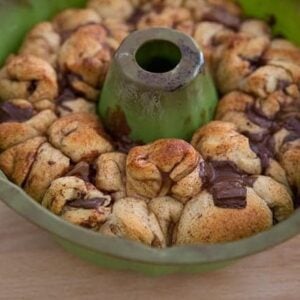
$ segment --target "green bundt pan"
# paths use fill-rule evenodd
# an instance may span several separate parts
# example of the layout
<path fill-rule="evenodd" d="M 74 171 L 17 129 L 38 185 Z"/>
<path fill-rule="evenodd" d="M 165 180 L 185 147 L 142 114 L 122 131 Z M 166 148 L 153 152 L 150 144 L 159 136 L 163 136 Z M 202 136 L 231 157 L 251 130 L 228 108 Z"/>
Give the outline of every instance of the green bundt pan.
<path fill-rule="evenodd" d="M 0 171 L 0 194 L 1 200 L 27 219 L 51 233 L 54 237 L 64 248 L 77 255 L 98 265 L 111 268 L 133 270 L 145 273 L 149 275 L 159 275 L 177 272 L 204 272 L 223 267 L 240 258 L 259 252 L 288 240 L 300 232 L 300 210 L 296 212 L 287 220 L 267 231 L 250 238 L 231 243 L 213 245 L 183 246 L 160 250 L 151 248 L 129 241 L 102 236 L 98 234 L 73 225 L 66 222 L 43 208 L 24 193 L 21 189 L 10 183 Z M 50 18 L 54 14 L 67 7 L 79 7 L 84 5 L 85 0 L 0 0 L 0 65 L 4 60 L 6 56 L 17 49 L 24 35 L 34 23 Z M 247 14 L 258 17 L 277 19 L 274 28 L 275 34 L 281 34 L 300 45 L 300 1 L 296 0 L 285 1 L 279 0 L 239 0 Z"/>

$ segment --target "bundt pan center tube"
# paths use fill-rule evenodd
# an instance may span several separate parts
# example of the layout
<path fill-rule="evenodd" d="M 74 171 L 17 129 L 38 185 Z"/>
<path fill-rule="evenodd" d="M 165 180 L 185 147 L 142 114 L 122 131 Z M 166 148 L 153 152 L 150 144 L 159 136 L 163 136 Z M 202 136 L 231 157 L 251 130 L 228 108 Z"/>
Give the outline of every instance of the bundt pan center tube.
<path fill-rule="evenodd" d="M 189 140 L 196 129 L 212 120 L 217 102 L 217 94 L 213 82 L 205 65 L 203 53 L 199 49 L 195 42 L 188 36 L 183 33 L 168 28 L 153 28 L 134 32 L 128 36 L 117 51 L 115 55 L 102 92 L 99 106 L 101 116 L 110 132 L 117 137 L 128 136 L 134 141 L 147 143 L 160 138 L 178 138 Z"/>

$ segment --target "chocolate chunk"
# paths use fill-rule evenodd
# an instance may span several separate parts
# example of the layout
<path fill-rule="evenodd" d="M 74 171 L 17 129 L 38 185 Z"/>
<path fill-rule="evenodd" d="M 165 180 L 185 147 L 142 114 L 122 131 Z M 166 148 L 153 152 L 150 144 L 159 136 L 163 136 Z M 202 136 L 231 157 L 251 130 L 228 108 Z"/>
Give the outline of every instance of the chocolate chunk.
<path fill-rule="evenodd" d="M 86 200 L 82 199 L 78 199 L 70 201 L 66 204 L 70 207 L 74 208 L 91 209 L 96 209 L 105 204 L 105 201 L 108 199 L 102 198 L 94 198 Z"/>
<path fill-rule="evenodd" d="M 236 30 L 240 27 L 241 21 L 239 17 L 229 13 L 226 9 L 217 6 L 213 6 L 211 10 L 207 12 L 203 15 L 202 21 L 207 21 L 220 23 L 226 26 L 235 30 Z"/>
<path fill-rule="evenodd" d="M 34 113 L 34 111 L 32 107 L 28 107 L 24 108 L 17 106 L 12 103 L 8 102 L 5 102 L 0 104 L 0 123 L 9 122 L 24 122 L 28 120 L 33 117 Z"/>
<path fill-rule="evenodd" d="M 201 178 L 205 188 L 212 194 L 214 200 L 214 204 L 218 207 L 225 208 L 232 208 L 241 209 L 246 207 L 247 203 L 246 204 L 247 191 L 246 186 L 253 186 L 256 178 L 245 173 L 239 169 L 237 167 L 233 162 L 227 161 L 216 161 L 206 162 L 202 161 L 200 164 L 200 168 L 199 175 Z"/>
<path fill-rule="evenodd" d="M 234 208 L 238 209 L 245 208 L 247 204 L 246 201 L 247 191 L 246 187 L 241 184 L 240 182 L 236 181 L 232 180 L 234 181 L 221 181 L 214 184 L 210 189 L 214 199 L 214 204 L 219 207 L 224 208 Z"/>

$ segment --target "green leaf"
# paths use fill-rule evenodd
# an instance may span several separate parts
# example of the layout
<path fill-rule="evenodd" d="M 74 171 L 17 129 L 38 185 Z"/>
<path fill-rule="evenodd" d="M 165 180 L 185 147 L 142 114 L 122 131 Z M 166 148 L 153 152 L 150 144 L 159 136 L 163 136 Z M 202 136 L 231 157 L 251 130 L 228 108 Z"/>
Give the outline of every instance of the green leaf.
<path fill-rule="evenodd" d="M 288 39 L 294 42 L 300 46 L 300 0 L 237 0 L 241 5 L 247 15 L 264 19 L 265 20 L 274 20 L 274 24 L 273 28 L 274 34 L 277 34 L 285 36 Z"/>

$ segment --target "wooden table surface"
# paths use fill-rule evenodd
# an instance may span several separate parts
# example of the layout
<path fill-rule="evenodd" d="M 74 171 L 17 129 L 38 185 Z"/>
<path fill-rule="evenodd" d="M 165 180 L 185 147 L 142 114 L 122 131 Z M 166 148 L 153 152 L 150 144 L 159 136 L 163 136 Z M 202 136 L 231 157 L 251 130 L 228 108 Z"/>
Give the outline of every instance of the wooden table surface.
<path fill-rule="evenodd" d="M 48 234 L 23 219 L 2 204 L 0 204 L 0 300 L 17 300 L 78 299 L 88 300 L 93 299 L 105 299 L 109 300 L 120 299 L 132 300 L 139 299 L 182 299 L 186 300 L 193 299 L 240 299 L 274 299 L 295 300 L 300 298 L 300 236 L 274 249 L 243 260 L 225 269 L 207 274 L 185 275 L 174 275 L 157 278 L 148 278 L 142 275 L 130 272 L 121 272 L 102 269 L 89 264 L 66 252 L 55 243 Z"/>

